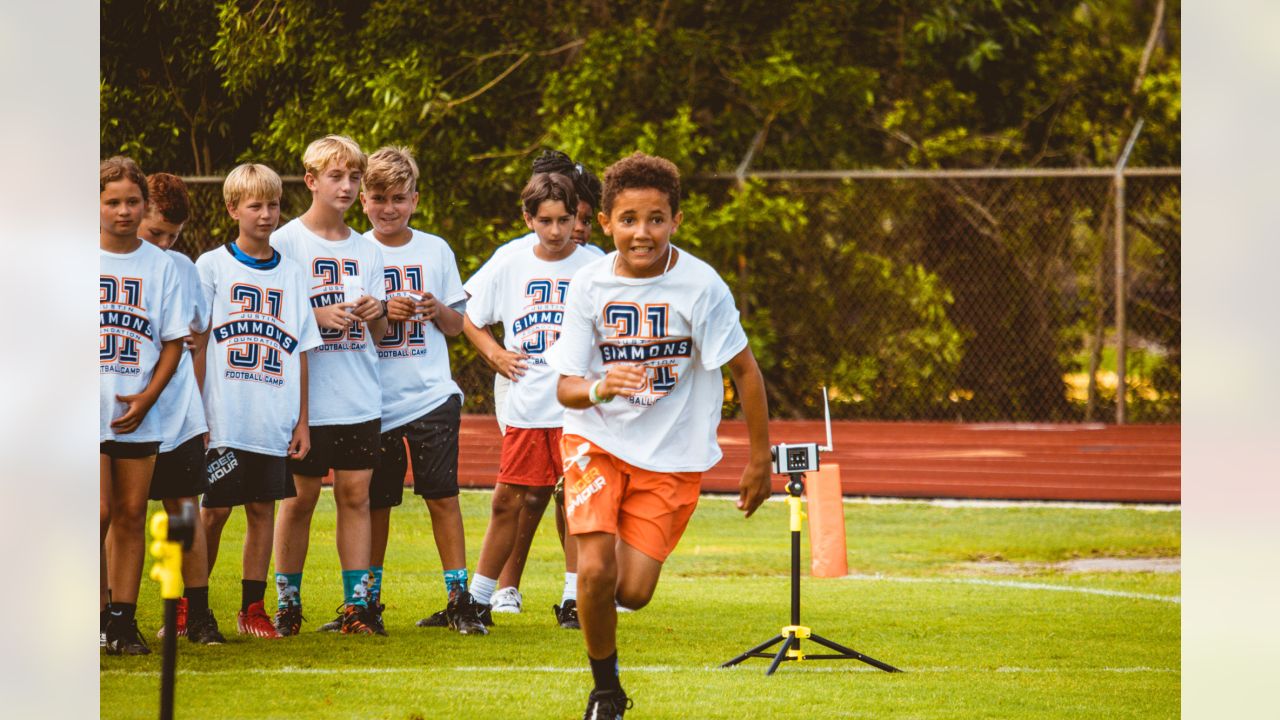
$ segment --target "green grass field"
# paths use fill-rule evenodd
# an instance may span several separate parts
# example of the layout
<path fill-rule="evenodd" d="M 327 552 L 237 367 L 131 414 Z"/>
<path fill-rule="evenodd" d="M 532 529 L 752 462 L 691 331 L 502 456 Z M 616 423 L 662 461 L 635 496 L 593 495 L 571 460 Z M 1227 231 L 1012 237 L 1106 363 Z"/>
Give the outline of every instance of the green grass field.
<path fill-rule="evenodd" d="M 907 671 L 887 674 L 855 661 L 786 662 L 771 678 L 763 676 L 768 661 L 756 658 L 727 671 L 717 665 L 778 633 L 789 618 L 789 553 L 786 504 L 771 502 L 745 522 L 728 499 L 705 495 L 683 540 L 669 561 L 651 606 L 618 620 L 622 679 L 635 704 L 628 718 L 1026 718 L 1030 717 L 1167 718 L 1180 715 L 1180 573 L 1065 571 L 1050 564 L 1076 558 L 1179 558 L 1181 512 L 1122 508 L 1014 507 L 846 503 L 850 577 L 808 579 L 806 554 L 802 620 L 826 637 Z M 525 612 L 500 616 L 490 637 L 461 637 L 446 630 L 414 628 L 414 622 L 444 605 L 444 592 L 426 508 L 411 495 L 395 514 L 383 591 L 389 637 L 347 637 L 314 632 L 341 600 L 332 496 L 326 492 L 318 509 L 303 587 L 307 618 L 302 637 L 267 642 L 235 635 L 243 515 L 232 515 L 212 582 L 212 602 L 229 644 L 207 648 L 180 642 L 177 718 L 580 718 L 591 683 L 580 633 L 556 628 L 550 607 L 559 600 L 563 565 L 550 516 L 539 530 L 524 579 Z M 105 718 L 149 718 L 158 716 L 160 644 L 149 657 L 100 659 L 101 715 Z M 472 569 L 487 518 L 488 493 L 462 494 Z M 161 623 L 158 587 L 144 575 L 139 623 L 150 638 Z"/>

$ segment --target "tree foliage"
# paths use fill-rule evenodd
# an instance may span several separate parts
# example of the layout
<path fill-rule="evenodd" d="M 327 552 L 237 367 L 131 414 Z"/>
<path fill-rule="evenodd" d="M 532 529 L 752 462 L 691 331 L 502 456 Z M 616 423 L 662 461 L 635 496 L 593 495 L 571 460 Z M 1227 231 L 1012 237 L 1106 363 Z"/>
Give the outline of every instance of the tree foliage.
<path fill-rule="evenodd" d="M 1179 4 L 1159 2 L 1054 4 L 1030 0 L 802 0 L 798 2 L 687 0 L 545 4 L 463 0 L 238 0 L 134 3 L 104 0 L 102 7 L 102 151 L 133 154 L 145 167 L 185 174 L 220 174 L 242 160 L 264 161 L 286 175 L 301 174 L 300 152 L 311 139 L 329 132 L 348 133 L 369 150 L 390 143 L 410 145 L 420 163 L 422 202 L 414 223 L 449 239 L 467 276 L 497 243 L 520 231 L 516 199 L 533 156 L 544 147 L 560 148 L 597 170 L 637 148 L 669 157 L 688 177 L 682 242 L 713 262 L 736 292 L 777 407 L 802 415 L 817 383 L 833 384 L 841 414 L 862 417 L 955 417 L 956 391 L 1002 396 L 980 415 L 1019 417 L 1040 413 L 1022 407 L 1048 394 L 1052 417 L 1069 417 L 1061 386 L 1065 358 L 1079 341 L 1060 331 L 1071 315 L 1053 282 L 1054 256 L 1038 240 L 1036 223 L 992 225 L 990 202 L 1040 203 L 1034 196 L 993 198 L 945 185 L 900 200 L 946 231 L 909 238 L 841 222 L 842 210 L 860 191 L 846 184 L 818 193 L 784 183 L 732 185 L 697 180 L 698 173 L 733 171 L 750 158 L 750 168 L 969 168 L 1023 166 L 1110 166 L 1138 116 L 1148 123 L 1131 165 L 1178 165 L 1180 139 Z M 1033 303 L 1009 304 L 1006 337 L 990 335 L 965 314 L 978 297 L 1012 283 Z M 985 344 L 996 354 L 1016 347 L 1019 362 L 993 373 L 969 365 L 970 349 Z M 800 319 L 794 311 L 798 294 L 814 298 Z M 468 366 L 470 349 L 456 342 L 455 361 Z M 957 242 L 960 236 L 985 238 L 985 246 Z"/>

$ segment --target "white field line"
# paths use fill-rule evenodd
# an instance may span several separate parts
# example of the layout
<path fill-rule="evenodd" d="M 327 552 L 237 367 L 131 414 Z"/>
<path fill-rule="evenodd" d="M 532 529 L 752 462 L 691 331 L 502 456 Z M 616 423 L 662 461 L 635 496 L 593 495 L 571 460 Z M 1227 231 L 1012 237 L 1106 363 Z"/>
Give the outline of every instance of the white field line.
<path fill-rule="evenodd" d="M 408 674 L 421 675 L 423 667 L 381 668 L 372 667 L 308 668 L 284 666 L 277 668 L 264 668 L 221 670 L 195 670 L 177 669 L 177 675 L 190 677 L 300 675 L 328 676 L 335 675 L 391 675 Z M 1035 667 L 944 667 L 902 668 L 906 673 L 927 674 L 969 673 L 974 674 L 999 673 L 1022 674 L 1106 674 L 1161 673 L 1180 674 L 1180 669 L 1142 666 L 1128 667 L 1039 668 Z M 434 671 L 508 675 L 517 668 L 521 673 L 582 674 L 589 672 L 588 668 L 578 667 L 496 665 L 481 666 L 435 667 Z M 624 666 L 620 669 L 625 673 L 698 673 L 720 669 L 718 665 L 698 666 L 668 666 L 664 665 Z M 825 664 L 815 667 L 805 662 L 805 667 L 797 667 L 794 662 L 787 662 L 787 671 L 810 672 L 884 672 L 876 668 L 851 664 L 836 666 Z M 122 677 L 156 677 L 156 671 L 118 670 L 104 670 L 99 675 Z M 745 664 L 728 670 L 735 671 L 748 668 Z"/>
<path fill-rule="evenodd" d="M 928 578 L 857 574 L 847 576 L 843 579 L 913 583 L 937 583 L 960 584 L 1021 589 L 1079 593 L 1180 604 L 1180 596 L 1168 596 L 1115 590 L 1015 581 L 993 580 L 974 578 Z"/>

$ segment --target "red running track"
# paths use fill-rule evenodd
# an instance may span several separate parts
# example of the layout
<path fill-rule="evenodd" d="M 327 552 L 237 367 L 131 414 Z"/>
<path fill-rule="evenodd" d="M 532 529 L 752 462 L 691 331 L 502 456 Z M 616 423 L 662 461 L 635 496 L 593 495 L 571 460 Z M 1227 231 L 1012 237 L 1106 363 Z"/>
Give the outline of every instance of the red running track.
<path fill-rule="evenodd" d="M 962 498 L 1180 503 L 1180 425 L 1139 425 L 996 423 L 981 424 L 844 422 L 833 423 L 834 452 L 824 454 L 821 461 L 840 465 L 844 495 L 916 498 Z M 491 488 L 498 468 L 501 438 L 493 416 L 464 414 L 460 431 L 459 484 L 466 488 Z M 723 421 L 718 436 L 725 458 L 703 476 L 703 491 L 734 493 L 749 449 L 744 421 Z M 771 442 L 825 442 L 825 430 L 821 421 L 772 421 L 770 425 Z M 785 478 L 774 476 L 774 490 L 781 493 Z"/>

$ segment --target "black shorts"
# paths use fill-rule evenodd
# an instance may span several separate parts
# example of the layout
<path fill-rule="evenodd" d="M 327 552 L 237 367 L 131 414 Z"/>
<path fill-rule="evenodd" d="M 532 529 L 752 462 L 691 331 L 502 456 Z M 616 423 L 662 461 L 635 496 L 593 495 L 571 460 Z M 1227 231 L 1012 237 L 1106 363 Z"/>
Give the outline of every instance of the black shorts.
<path fill-rule="evenodd" d="M 150 501 L 200 496 L 208 489 L 209 483 L 206 468 L 203 434 L 198 434 L 168 452 L 158 453 L 149 493 Z"/>
<path fill-rule="evenodd" d="M 323 477 L 331 470 L 356 470 L 375 469 L 378 465 L 381 420 L 375 419 L 366 422 L 347 425 L 309 426 L 311 449 L 303 460 L 288 459 L 288 469 L 292 474 L 315 477 Z"/>
<path fill-rule="evenodd" d="M 406 440 L 412 456 L 414 493 L 426 499 L 440 499 L 459 495 L 457 469 L 461 400 L 454 394 L 439 406 L 421 417 L 381 435 L 381 463 L 374 473 L 369 492 L 371 510 L 401 505 L 405 479 L 409 464 L 409 456 L 406 452 Z"/>
<path fill-rule="evenodd" d="M 158 454 L 160 442 L 126 442 L 109 440 L 100 442 L 100 454 L 104 454 L 114 459 L 139 459 Z"/>
<path fill-rule="evenodd" d="M 266 455 L 233 448 L 220 448 L 215 450 L 209 450 L 206 455 L 206 469 L 209 486 L 204 495 L 202 506 L 209 508 L 233 507 L 251 502 L 275 501 L 296 496 L 296 487 L 286 468 L 286 458 Z"/>

